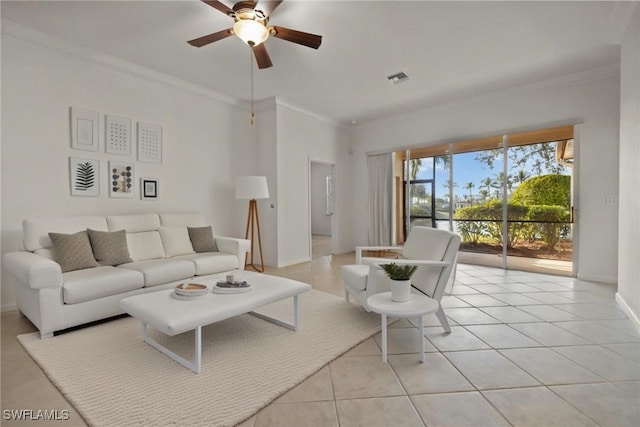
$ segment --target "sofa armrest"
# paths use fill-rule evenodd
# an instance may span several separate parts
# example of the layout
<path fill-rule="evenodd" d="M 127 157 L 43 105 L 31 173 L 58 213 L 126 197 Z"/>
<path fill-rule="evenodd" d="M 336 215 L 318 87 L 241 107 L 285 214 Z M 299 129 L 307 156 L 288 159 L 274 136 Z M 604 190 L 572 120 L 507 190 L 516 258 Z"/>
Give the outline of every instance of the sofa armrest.
<path fill-rule="evenodd" d="M 3 258 L 3 265 L 10 274 L 14 276 L 21 285 L 33 289 L 56 288 L 61 288 L 63 284 L 63 278 L 61 268 L 59 264 L 45 257 L 30 252 L 22 251 L 6 253 Z"/>
<path fill-rule="evenodd" d="M 250 240 L 237 238 L 225 237 L 220 236 L 216 236 L 215 241 L 219 252 L 227 253 L 235 255 L 238 257 L 238 269 L 243 270 L 245 263 L 246 255 L 250 250 Z"/>

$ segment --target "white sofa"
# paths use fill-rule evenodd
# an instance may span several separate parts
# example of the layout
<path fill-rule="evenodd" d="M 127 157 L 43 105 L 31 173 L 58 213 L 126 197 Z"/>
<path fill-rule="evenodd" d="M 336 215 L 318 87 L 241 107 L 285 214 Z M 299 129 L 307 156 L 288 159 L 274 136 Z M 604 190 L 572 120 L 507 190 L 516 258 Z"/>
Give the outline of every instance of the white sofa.
<path fill-rule="evenodd" d="M 171 288 L 184 281 L 244 269 L 245 256 L 250 249 L 250 240 L 217 236 L 213 233 L 218 252 L 207 252 L 195 253 L 189 241 L 188 227 L 207 227 L 203 215 L 198 213 L 158 214 L 146 214 L 106 216 L 79 216 L 24 219 L 23 224 L 23 242 L 25 250 L 4 254 L 3 265 L 14 278 L 17 308 L 39 329 L 42 338 L 52 337 L 54 332 L 90 322 L 122 314 L 119 303 L 122 298 L 142 293 Z M 99 266 L 63 272 L 61 266 L 56 260 L 57 255 L 49 236 L 50 232 L 70 234 L 88 230 L 111 231 L 126 230 L 126 245 L 132 262 L 116 265 Z"/>

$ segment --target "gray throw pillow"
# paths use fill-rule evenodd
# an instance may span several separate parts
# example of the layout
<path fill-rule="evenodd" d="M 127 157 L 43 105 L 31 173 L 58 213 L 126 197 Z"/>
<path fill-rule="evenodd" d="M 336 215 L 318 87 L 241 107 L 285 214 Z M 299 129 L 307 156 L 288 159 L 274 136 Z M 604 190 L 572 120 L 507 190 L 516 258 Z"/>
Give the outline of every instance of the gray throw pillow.
<path fill-rule="evenodd" d="M 126 231 L 122 230 L 111 232 L 107 232 L 87 229 L 93 252 L 94 257 L 99 264 L 105 266 L 113 266 L 125 263 L 132 262 L 127 246 Z"/>
<path fill-rule="evenodd" d="M 63 273 L 70 271 L 95 267 L 99 266 L 94 257 L 89 239 L 86 231 L 82 231 L 77 233 L 72 234 L 52 233 L 48 233 L 54 247 L 56 260 L 60 265 Z"/>
<path fill-rule="evenodd" d="M 213 237 L 212 226 L 207 226 L 205 227 L 187 227 L 188 232 L 193 248 L 196 253 L 209 252 L 217 252 L 218 250 L 215 241 Z"/>

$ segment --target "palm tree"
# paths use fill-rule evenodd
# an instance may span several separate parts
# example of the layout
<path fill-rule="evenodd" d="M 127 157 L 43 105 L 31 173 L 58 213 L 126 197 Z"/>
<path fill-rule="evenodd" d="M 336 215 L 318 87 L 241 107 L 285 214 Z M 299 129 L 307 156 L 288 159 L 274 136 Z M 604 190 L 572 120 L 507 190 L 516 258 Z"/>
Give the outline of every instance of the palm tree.
<path fill-rule="evenodd" d="M 518 185 L 522 183 L 530 177 L 530 173 L 529 175 L 525 170 L 521 169 L 513 176 L 514 180 Z"/>
<path fill-rule="evenodd" d="M 411 181 L 412 181 L 416 180 L 417 174 L 419 170 L 422 165 L 422 159 L 418 158 L 416 159 L 411 159 L 410 162 L 410 169 L 409 176 Z"/>
<path fill-rule="evenodd" d="M 483 200 L 485 200 L 489 197 L 492 186 L 493 181 L 491 177 L 487 177 L 482 180 L 479 188 L 481 189 L 481 194 L 483 194 L 484 195 Z"/>
<path fill-rule="evenodd" d="M 472 182 L 468 182 L 464 185 L 464 189 L 470 190 L 469 191 L 469 200 L 472 205 L 473 205 L 473 195 L 472 190 L 475 186 L 476 185 Z"/>

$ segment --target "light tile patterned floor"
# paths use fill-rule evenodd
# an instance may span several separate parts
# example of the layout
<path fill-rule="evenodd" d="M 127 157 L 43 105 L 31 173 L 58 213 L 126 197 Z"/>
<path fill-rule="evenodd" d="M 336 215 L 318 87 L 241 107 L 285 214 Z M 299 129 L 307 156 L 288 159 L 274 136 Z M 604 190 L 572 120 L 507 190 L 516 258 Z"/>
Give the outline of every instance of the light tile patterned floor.
<path fill-rule="evenodd" d="M 443 297 L 443 305 L 452 325 L 452 334 L 444 334 L 435 316 L 426 316 L 424 333 L 428 340 L 424 365 L 418 361 L 418 339 L 415 321 L 400 320 L 389 328 L 389 364 L 381 363 L 380 333 L 360 344 L 281 397 L 244 423 L 242 427 L 287 426 L 488 426 L 545 426 L 549 425 L 600 426 L 640 426 L 640 335 L 615 302 L 615 286 L 581 281 L 577 279 L 465 265 L 460 265 L 452 295 Z M 82 420 L 17 343 L 14 335 L 33 331 L 33 326 L 14 312 L 2 313 L 2 408 L 48 408 L 71 409 L 71 419 L 63 425 L 84 425 Z M 310 262 L 280 269 L 268 268 L 266 272 L 311 283 L 314 288 L 343 296 L 339 266 L 354 262 L 351 255 L 323 256 Z"/>

